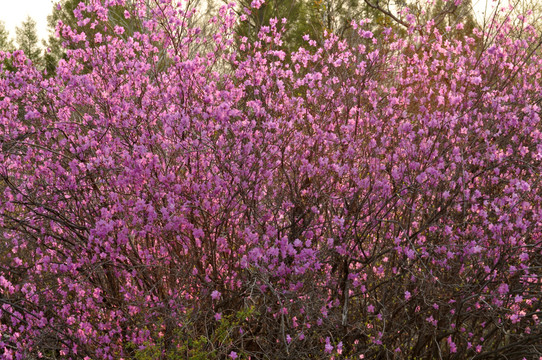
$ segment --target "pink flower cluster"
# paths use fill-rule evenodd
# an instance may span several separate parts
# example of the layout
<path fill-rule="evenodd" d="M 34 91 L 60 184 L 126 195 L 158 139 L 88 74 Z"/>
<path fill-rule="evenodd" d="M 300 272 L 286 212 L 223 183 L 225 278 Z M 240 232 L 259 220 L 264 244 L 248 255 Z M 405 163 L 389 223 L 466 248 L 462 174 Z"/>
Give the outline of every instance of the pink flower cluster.
<path fill-rule="evenodd" d="M 77 8 L 77 19 L 103 30 L 92 37 L 59 23 L 58 31 L 70 50 L 49 79 L 29 63 L 23 52 L 0 53 L 0 61 L 14 68 L 0 67 L 0 359 L 56 358 L 128 359 L 148 349 L 184 357 L 201 350 L 215 358 L 318 357 L 387 358 L 444 356 L 465 358 L 540 348 L 542 282 L 542 123 L 542 60 L 540 34 L 529 22 L 510 19 L 467 34 L 460 25 L 445 32 L 432 22 L 422 23 L 411 16 L 407 28 L 380 28 L 367 21 L 356 23 L 348 40 L 328 32 L 321 43 L 306 36 L 306 46 L 287 54 L 280 41 L 286 25 L 276 20 L 262 27 L 257 42 L 235 47 L 236 16 L 231 6 L 224 6 L 215 20 L 218 33 L 211 39 L 201 39 L 198 29 L 186 25 L 193 12 L 169 1 L 134 1 L 123 17 L 137 23 L 136 29 L 109 24 L 108 11 L 126 1 L 92 1 Z"/>

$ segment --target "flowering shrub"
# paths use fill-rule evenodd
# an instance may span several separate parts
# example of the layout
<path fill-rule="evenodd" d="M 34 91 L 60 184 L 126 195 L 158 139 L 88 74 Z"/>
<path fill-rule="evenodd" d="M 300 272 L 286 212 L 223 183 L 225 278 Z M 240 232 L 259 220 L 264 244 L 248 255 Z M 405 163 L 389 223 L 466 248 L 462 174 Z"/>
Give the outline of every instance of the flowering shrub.
<path fill-rule="evenodd" d="M 0 71 L 0 325 L 0 356 L 6 359 L 53 358 L 82 359 L 159 358 L 417 358 L 476 359 L 533 357 L 541 354 L 542 219 L 541 38 L 525 17 L 465 34 L 460 24 L 443 32 L 432 22 L 420 23 L 405 10 L 406 29 L 373 28 L 368 20 L 352 23 L 356 34 L 347 41 L 328 33 L 322 45 L 306 36 L 306 46 L 291 54 L 283 51 L 281 36 L 286 24 L 278 19 L 261 28 L 257 42 L 236 41 L 233 29 L 237 21 L 232 6 L 224 6 L 215 20 L 218 30 L 212 39 L 201 38 L 197 29 L 186 25 L 192 13 L 167 1 L 139 2 L 127 7 L 126 18 L 140 18 L 140 29 L 126 34 L 121 26 L 108 24 L 108 8 L 126 4 L 120 0 L 80 4 L 75 13 L 81 23 L 105 30 L 90 37 L 60 23 L 57 31 L 73 45 L 54 76 L 46 79 L 21 52 L 0 54 L 11 68 Z M 204 41 L 209 51 L 192 52 Z"/>

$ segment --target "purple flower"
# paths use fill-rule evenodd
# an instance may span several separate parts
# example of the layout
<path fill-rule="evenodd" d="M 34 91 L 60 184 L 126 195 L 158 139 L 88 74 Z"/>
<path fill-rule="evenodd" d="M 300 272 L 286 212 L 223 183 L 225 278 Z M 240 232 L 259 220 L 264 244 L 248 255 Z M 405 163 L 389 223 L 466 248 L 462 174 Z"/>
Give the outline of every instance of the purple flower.
<path fill-rule="evenodd" d="M 221 293 L 219 291 L 215 290 L 214 290 L 211 295 L 212 299 L 215 300 L 219 299 L 221 297 Z"/>

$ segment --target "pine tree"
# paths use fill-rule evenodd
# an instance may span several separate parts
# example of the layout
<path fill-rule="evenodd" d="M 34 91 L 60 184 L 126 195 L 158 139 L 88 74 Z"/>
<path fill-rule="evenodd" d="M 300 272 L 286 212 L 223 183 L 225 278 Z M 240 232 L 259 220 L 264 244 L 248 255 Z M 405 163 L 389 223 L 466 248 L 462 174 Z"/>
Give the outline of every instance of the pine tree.
<path fill-rule="evenodd" d="M 0 21 L 0 51 L 11 51 L 15 48 L 14 47 L 13 41 L 9 38 L 9 33 L 5 26 L 4 22 Z"/>
<path fill-rule="evenodd" d="M 73 15 L 73 11 L 79 2 L 79 0 L 66 0 L 58 3 L 53 9 L 52 13 L 47 16 L 47 20 L 49 31 L 49 35 L 48 39 L 43 41 L 43 44 L 47 49 L 44 55 L 45 70 L 49 76 L 53 76 L 56 71 L 56 68 L 59 60 L 65 56 L 65 53 L 62 44 L 63 40 L 55 35 L 57 22 L 60 20 L 64 23 L 70 24 L 75 22 L 75 19 Z"/>
<path fill-rule="evenodd" d="M 22 23 L 20 27 L 16 27 L 16 41 L 19 47 L 33 63 L 38 64 L 41 60 L 41 50 L 39 47 L 39 39 L 37 34 L 36 21 L 30 17 L 26 17 L 28 18 Z"/>
<path fill-rule="evenodd" d="M 141 31 L 141 25 L 138 18 L 134 17 L 125 18 L 125 10 L 132 10 L 132 2 L 128 0 L 124 6 L 118 5 L 109 9 L 109 16 L 110 26 L 105 28 L 100 26 L 96 27 L 89 25 L 81 25 L 75 16 L 74 12 L 81 2 L 88 4 L 89 0 L 60 0 L 54 8 L 52 12 L 47 18 L 49 30 L 49 38 L 42 43 L 48 49 L 44 57 L 45 67 L 47 72 L 50 76 L 55 73 L 58 61 L 66 56 L 64 51 L 68 50 L 63 46 L 64 38 L 56 36 L 56 27 L 59 21 L 78 32 L 84 32 L 89 40 L 89 46 L 97 46 L 94 42 L 94 34 L 99 33 L 115 36 L 122 38 L 131 36 L 136 31 Z M 121 35 L 115 34 L 113 30 L 116 25 L 122 26 L 126 31 Z M 84 46 L 83 45 L 70 44 L 67 48 L 72 49 Z"/>
<path fill-rule="evenodd" d="M 241 13 L 245 13 L 245 9 L 250 9 L 249 13 L 246 21 L 240 23 L 236 30 L 239 37 L 247 37 L 248 41 L 252 42 L 258 39 L 258 34 L 261 27 L 269 24 L 269 20 L 273 18 L 281 19 L 286 18 L 288 22 L 287 31 L 283 37 L 285 47 L 290 50 L 295 50 L 306 43 L 302 39 L 303 35 L 308 34 L 313 39 L 320 39 L 323 29 L 323 25 L 321 17 L 319 13 L 319 5 L 323 1 L 287 0 L 270 0 L 263 2 L 258 9 L 252 8 L 251 4 L 251 0 L 238 0 L 238 6 Z"/>

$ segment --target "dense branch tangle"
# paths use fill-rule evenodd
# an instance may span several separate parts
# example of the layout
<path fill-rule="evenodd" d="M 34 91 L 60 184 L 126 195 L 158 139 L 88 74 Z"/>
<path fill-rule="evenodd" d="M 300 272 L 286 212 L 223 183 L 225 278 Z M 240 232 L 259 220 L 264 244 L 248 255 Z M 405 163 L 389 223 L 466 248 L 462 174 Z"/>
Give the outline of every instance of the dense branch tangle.
<path fill-rule="evenodd" d="M 403 10 L 369 0 L 367 10 L 383 11 L 384 17 L 350 22 L 347 28 L 319 30 L 300 38 L 297 45 L 283 43 L 288 21 L 269 19 L 259 24 L 253 37 L 242 35 L 243 18 L 266 11 L 258 0 L 251 3 L 251 14 L 232 5 L 221 8 L 212 23 L 217 33 L 206 38 L 195 28 L 191 3 L 92 1 L 75 8 L 79 29 L 60 24 L 59 31 L 67 43 L 66 57 L 48 80 L 19 53 L 0 55 L 10 66 L 0 72 L 0 311 L 0 357 L 97 358 L 310 358 L 339 357 L 444 359 L 530 357 L 540 354 L 541 207 L 540 33 L 526 21 L 504 20 L 480 30 L 462 23 L 461 5 L 448 3 L 425 13 L 421 4 Z"/>

